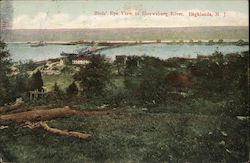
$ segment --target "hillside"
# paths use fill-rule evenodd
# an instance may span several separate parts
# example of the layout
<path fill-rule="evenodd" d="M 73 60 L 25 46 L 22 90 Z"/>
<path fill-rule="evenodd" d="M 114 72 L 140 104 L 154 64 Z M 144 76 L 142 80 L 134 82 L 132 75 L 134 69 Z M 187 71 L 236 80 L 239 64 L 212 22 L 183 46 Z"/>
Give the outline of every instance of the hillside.
<path fill-rule="evenodd" d="M 248 27 L 182 27 L 180 28 L 134 28 L 100 29 L 22 29 L 10 30 L 2 31 L 1 36 L 8 42 L 16 42 L 37 41 L 41 40 L 48 41 L 69 41 L 88 40 L 109 41 L 124 40 L 128 41 L 133 40 L 155 40 L 159 39 L 164 40 L 191 40 L 189 39 L 198 40 L 221 39 L 233 40 L 244 39 L 248 40 L 248 34 L 249 32 Z"/>

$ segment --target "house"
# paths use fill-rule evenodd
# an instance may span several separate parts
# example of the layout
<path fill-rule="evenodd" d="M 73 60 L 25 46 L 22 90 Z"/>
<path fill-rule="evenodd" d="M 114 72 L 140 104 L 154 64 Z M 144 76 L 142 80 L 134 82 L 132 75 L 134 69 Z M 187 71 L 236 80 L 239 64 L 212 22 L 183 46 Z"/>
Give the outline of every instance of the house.
<path fill-rule="evenodd" d="M 36 64 L 38 66 L 44 65 L 48 62 L 45 60 L 41 60 L 43 61 L 37 61 L 33 63 Z"/>
<path fill-rule="evenodd" d="M 60 58 L 50 58 L 52 59 L 48 59 L 48 62 L 52 63 L 55 62 L 59 62 L 60 60 Z"/>
<path fill-rule="evenodd" d="M 209 60 L 209 56 L 205 55 L 197 55 L 197 60 L 204 61 L 205 60 Z"/>
<path fill-rule="evenodd" d="M 181 59 L 185 62 L 192 62 L 196 60 L 195 58 L 183 58 Z"/>
<path fill-rule="evenodd" d="M 116 59 L 115 61 L 117 65 L 125 65 L 126 64 L 127 56 L 125 55 L 118 55 L 117 54 Z"/>
<path fill-rule="evenodd" d="M 90 58 L 87 56 L 79 56 L 72 59 L 72 64 L 75 65 L 85 65 L 89 63 L 90 63 Z"/>

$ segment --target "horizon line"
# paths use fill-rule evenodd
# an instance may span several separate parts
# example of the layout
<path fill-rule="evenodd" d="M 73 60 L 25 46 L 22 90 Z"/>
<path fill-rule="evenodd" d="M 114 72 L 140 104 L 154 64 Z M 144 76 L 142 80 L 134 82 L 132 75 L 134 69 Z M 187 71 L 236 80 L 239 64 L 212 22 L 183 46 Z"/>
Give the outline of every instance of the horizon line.
<path fill-rule="evenodd" d="M 248 26 L 234 26 L 230 25 L 232 26 L 191 26 L 175 27 L 105 27 L 97 28 L 99 27 L 95 28 L 44 28 L 46 29 L 38 28 L 19 28 L 11 29 L 13 28 L 5 29 L 1 29 L 4 30 L 69 30 L 86 29 L 137 29 L 141 28 L 142 29 L 163 28 L 198 28 L 215 27 L 250 27 Z"/>

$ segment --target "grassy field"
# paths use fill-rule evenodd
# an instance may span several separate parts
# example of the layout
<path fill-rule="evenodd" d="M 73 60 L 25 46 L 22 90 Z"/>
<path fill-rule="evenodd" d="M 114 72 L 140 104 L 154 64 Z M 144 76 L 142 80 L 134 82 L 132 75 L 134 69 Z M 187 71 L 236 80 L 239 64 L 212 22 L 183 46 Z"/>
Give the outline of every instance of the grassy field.
<path fill-rule="evenodd" d="M 64 118 L 49 121 L 50 126 L 62 129 L 82 132 L 91 134 L 94 136 L 88 140 L 81 140 L 74 138 L 69 138 L 56 136 L 39 129 L 29 129 L 13 128 L 1 130 L 1 143 L 5 148 L 5 152 L 12 161 L 36 163 L 53 162 L 77 163 L 84 162 L 180 162 L 228 162 L 229 159 L 233 162 L 240 162 L 239 158 L 246 159 L 247 154 L 242 146 L 232 146 L 232 140 L 237 137 L 239 145 L 241 144 L 245 136 L 241 135 L 243 122 L 233 118 L 208 115 L 169 113 L 150 113 L 141 111 L 141 108 L 128 108 L 113 109 L 110 114 L 101 116 L 91 116 Z"/>
<path fill-rule="evenodd" d="M 58 75 L 49 75 L 43 74 L 44 87 L 46 91 L 50 91 L 52 90 L 55 83 L 56 82 L 61 89 L 64 90 L 73 82 L 72 74 L 66 73 L 62 73 Z"/>

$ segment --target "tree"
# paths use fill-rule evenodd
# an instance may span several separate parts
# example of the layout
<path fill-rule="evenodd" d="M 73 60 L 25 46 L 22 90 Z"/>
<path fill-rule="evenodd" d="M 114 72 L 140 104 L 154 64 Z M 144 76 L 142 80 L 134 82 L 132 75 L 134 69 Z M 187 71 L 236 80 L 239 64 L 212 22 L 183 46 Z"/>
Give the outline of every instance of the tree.
<path fill-rule="evenodd" d="M 224 42 L 223 39 L 219 39 L 218 42 L 219 44 L 220 42 L 220 44 Z"/>
<path fill-rule="evenodd" d="M 57 86 L 57 82 L 55 82 L 53 88 L 53 92 L 60 92 L 60 89 L 58 85 Z"/>
<path fill-rule="evenodd" d="M 171 72 L 167 75 L 165 81 L 166 79 L 167 86 L 171 89 L 173 89 L 173 87 L 175 91 L 184 90 L 188 88 L 191 84 L 191 83 L 187 74 L 185 73 L 181 73 L 176 71 L 172 71 L 174 72 Z"/>
<path fill-rule="evenodd" d="M 29 91 L 30 90 L 29 81 L 29 76 L 26 72 L 24 73 L 20 73 L 14 76 L 13 79 L 13 89 L 16 91 L 14 91 L 12 96 L 15 97 L 19 97 L 25 95 L 25 93 Z"/>
<path fill-rule="evenodd" d="M 76 84 L 74 83 L 76 82 L 72 82 L 68 87 L 66 90 L 67 95 L 72 96 L 79 94 L 78 93 L 78 89 Z"/>
<path fill-rule="evenodd" d="M 208 45 L 213 45 L 214 43 L 214 41 L 213 40 L 209 40 L 208 43 Z"/>
<path fill-rule="evenodd" d="M 140 65 L 139 65 L 141 61 L 141 58 L 138 56 L 128 56 L 127 60 L 126 61 L 125 75 L 131 76 L 136 75 L 137 75 L 138 71 Z"/>
<path fill-rule="evenodd" d="M 147 103 L 158 102 L 163 102 L 166 94 L 166 85 L 165 81 L 166 71 L 165 62 L 157 58 L 145 56 L 144 58 L 143 56 L 141 75 L 141 82 L 137 91 L 139 94 L 139 98 L 145 102 Z"/>
<path fill-rule="evenodd" d="M 42 76 L 40 71 L 38 69 L 38 71 L 32 74 L 31 81 L 31 90 L 36 90 L 34 89 L 42 90 L 43 88 L 43 81 Z"/>
<path fill-rule="evenodd" d="M 237 46 L 242 46 L 250 44 L 249 43 L 241 39 L 239 40 L 235 43 Z"/>
<path fill-rule="evenodd" d="M 88 97 L 92 96 L 96 96 L 103 95 L 107 87 L 107 85 L 111 85 L 111 64 L 106 62 L 104 56 L 98 55 L 91 55 L 90 58 L 90 63 L 85 66 L 86 67 L 81 67 L 80 71 L 74 75 L 74 79 L 79 82 L 80 87 L 81 89 L 81 93 L 87 96 Z"/>
<path fill-rule="evenodd" d="M 11 63 L 9 51 L 7 49 L 6 50 L 7 46 L 0 38 L 0 105 L 1 105 L 7 102 L 11 99 L 11 93 L 10 86 L 11 88 L 10 77 L 7 75 L 9 75 L 11 71 L 10 69 Z"/>
<path fill-rule="evenodd" d="M 183 40 L 179 40 L 180 45 L 181 44 L 184 44 L 184 41 Z"/>
<path fill-rule="evenodd" d="M 34 62 L 35 61 L 29 60 L 25 62 L 21 61 L 18 62 L 18 66 L 17 66 L 21 72 L 33 71 L 37 66 L 36 65 Z"/>
<path fill-rule="evenodd" d="M 63 92 L 58 85 L 57 82 L 55 82 L 53 87 L 53 91 L 54 95 L 56 95 L 57 98 L 61 98 L 63 96 Z"/>

